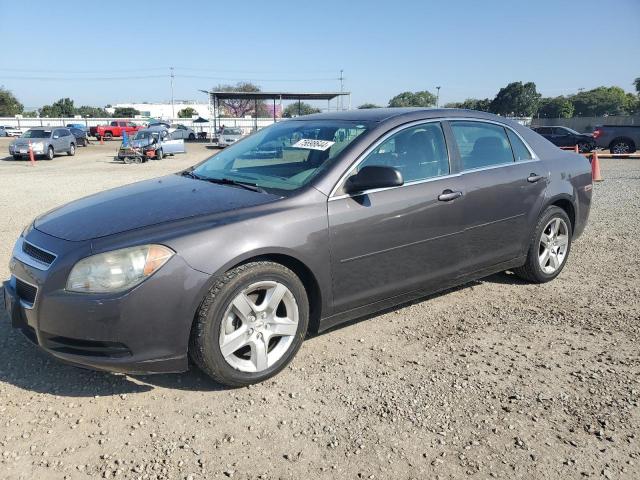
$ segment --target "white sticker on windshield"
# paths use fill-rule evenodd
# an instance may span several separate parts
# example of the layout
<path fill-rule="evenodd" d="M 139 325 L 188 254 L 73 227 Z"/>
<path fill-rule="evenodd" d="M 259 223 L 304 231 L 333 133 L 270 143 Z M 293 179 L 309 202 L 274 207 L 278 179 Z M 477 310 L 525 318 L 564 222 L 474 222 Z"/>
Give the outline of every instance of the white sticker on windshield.
<path fill-rule="evenodd" d="M 328 149 L 336 142 L 326 140 L 306 139 L 302 139 L 291 146 L 297 148 L 302 148 L 306 149 L 319 150 L 323 151 Z"/>

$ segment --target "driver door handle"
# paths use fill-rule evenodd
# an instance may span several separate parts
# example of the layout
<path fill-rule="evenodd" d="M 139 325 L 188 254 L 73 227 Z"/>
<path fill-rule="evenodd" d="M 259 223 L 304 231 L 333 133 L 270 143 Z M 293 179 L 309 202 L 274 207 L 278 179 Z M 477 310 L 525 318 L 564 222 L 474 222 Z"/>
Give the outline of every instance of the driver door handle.
<path fill-rule="evenodd" d="M 460 191 L 453 191 L 449 189 L 445 189 L 438 197 L 438 200 L 441 201 L 448 202 L 456 199 L 461 197 L 464 194 Z"/>
<path fill-rule="evenodd" d="M 531 173 L 527 180 L 530 183 L 534 183 L 544 178 L 544 176 L 538 175 L 534 173 Z"/>

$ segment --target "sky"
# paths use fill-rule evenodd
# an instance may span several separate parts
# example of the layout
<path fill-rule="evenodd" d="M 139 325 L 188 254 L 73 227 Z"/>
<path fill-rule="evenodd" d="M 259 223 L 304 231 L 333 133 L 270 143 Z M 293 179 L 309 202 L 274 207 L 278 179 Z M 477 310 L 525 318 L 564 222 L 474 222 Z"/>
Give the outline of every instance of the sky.
<path fill-rule="evenodd" d="M 0 86 L 10 89 L 29 110 L 67 96 L 78 105 L 102 106 L 115 103 L 170 101 L 170 67 L 174 67 L 174 98 L 206 102 L 206 96 L 198 91 L 218 85 L 250 80 L 266 91 L 340 91 L 339 70 L 344 70 L 344 91 L 352 91 L 352 106 L 368 102 L 385 105 L 391 97 L 403 91 L 429 90 L 435 94 L 440 85 L 440 104 L 472 98 L 492 98 L 500 88 L 513 81 L 533 81 L 544 96 L 556 96 L 604 85 L 616 85 L 633 92 L 632 80 L 640 75 L 640 0 L 484 0 L 408 1 L 320 0 L 316 2 L 243 0 L 238 2 L 175 0 L 90 2 L 82 1 L 0 0 Z"/>

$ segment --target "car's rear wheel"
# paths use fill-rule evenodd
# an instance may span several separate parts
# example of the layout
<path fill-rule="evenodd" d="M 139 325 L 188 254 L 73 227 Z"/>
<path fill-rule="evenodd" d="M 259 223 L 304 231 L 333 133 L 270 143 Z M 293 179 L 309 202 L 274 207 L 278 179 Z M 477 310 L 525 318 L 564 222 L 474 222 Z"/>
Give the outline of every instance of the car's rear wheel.
<path fill-rule="evenodd" d="M 611 143 L 610 148 L 610 152 L 613 154 L 627 154 L 635 152 L 635 146 L 631 140 L 625 139 L 616 139 Z"/>
<path fill-rule="evenodd" d="M 194 133 L 190 133 L 188 137 L 188 140 L 192 141 L 196 138 Z"/>
<path fill-rule="evenodd" d="M 280 264 L 262 261 L 242 265 L 228 272 L 214 284 L 203 301 L 192 329 L 190 341 L 190 356 L 199 367 L 216 381 L 229 386 L 241 386 L 261 382 L 281 371 L 295 356 L 307 332 L 309 307 L 306 292 L 301 281 L 292 271 Z"/>
<path fill-rule="evenodd" d="M 543 283 L 552 280 L 559 275 L 565 265 L 571 248 L 572 228 L 569 217 L 564 210 L 556 206 L 551 206 L 544 211 L 537 224 L 528 250 L 526 264 L 514 270 L 517 275 L 526 280 L 537 283 Z"/>
<path fill-rule="evenodd" d="M 49 146 L 47 150 L 46 158 L 49 160 L 52 160 L 54 157 L 54 148 L 51 146 Z"/>
<path fill-rule="evenodd" d="M 72 143 L 70 146 L 69 151 L 67 152 L 69 156 L 74 156 L 75 154 L 75 145 Z"/>

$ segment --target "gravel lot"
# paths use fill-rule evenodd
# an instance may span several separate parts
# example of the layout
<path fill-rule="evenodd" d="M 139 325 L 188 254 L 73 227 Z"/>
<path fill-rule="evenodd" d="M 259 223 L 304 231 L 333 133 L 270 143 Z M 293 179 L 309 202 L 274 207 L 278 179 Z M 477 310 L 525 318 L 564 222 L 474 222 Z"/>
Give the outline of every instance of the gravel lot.
<path fill-rule="evenodd" d="M 573 248 L 567 269 L 551 284 L 528 285 L 504 273 L 308 339 L 290 368 L 264 384 L 242 389 L 223 389 L 195 369 L 183 375 L 133 377 L 92 372 L 64 365 L 46 356 L 9 328 L 5 312 L 0 310 L 0 475 L 4 479 L 111 477 L 145 479 L 260 478 L 264 479 L 335 478 L 365 479 L 458 478 L 640 478 L 640 358 L 639 354 L 640 286 L 640 160 L 601 160 L 604 182 L 596 185 L 589 227 Z M 179 170 L 211 154 L 203 145 L 188 144 L 189 154 L 142 165 L 124 165 L 111 161 L 118 142 L 81 149 L 75 158 L 63 156 L 30 167 L 29 162 L 0 161 L 0 275 L 6 279 L 11 248 L 22 227 L 37 214 L 75 198 L 115 186 Z M 8 139 L 0 139 L 0 152 L 7 152 Z"/>

